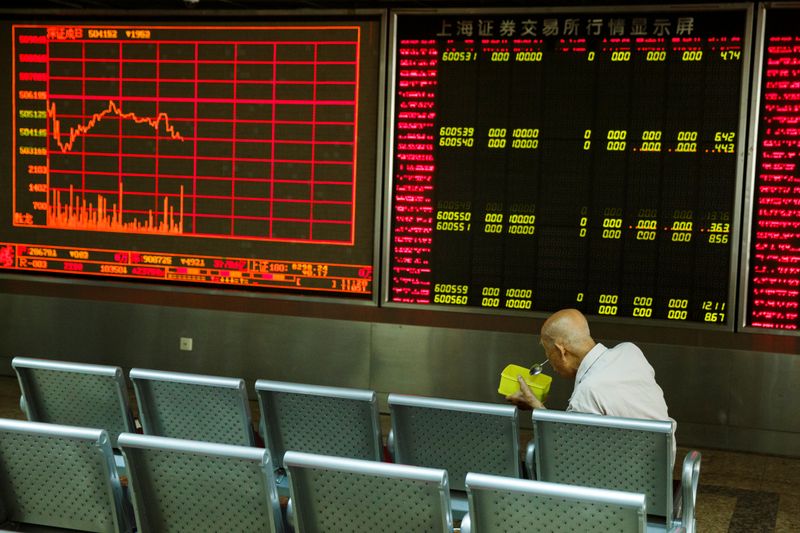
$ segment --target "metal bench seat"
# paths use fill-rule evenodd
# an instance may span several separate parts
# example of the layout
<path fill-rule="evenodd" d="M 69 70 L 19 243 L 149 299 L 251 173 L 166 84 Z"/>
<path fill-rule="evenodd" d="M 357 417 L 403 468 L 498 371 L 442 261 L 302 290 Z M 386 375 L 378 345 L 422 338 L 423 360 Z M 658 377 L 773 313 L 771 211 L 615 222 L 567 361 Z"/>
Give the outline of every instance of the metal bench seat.
<path fill-rule="evenodd" d="M 290 482 L 291 498 L 286 520 L 300 533 L 322 533 L 429 532 L 452 533 L 453 529 L 447 474 L 444 470 L 288 451 L 283 458 Z"/>
<path fill-rule="evenodd" d="M 269 453 L 266 449 L 144 435 L 122 434 L 119 439 L 120 446 L 128 464 L 129 488 L 134 506 L 138 530 L 142 533 L 165 533 L 179 531 L 203 533 L 264 531 L 270 533 L 282 533 L 283 522 Z"/>
<path fill-rule="evenodd" d="M 554 533 L 571 533 L 581 531 L 603 531 L 619 533 L 643 533 L 646 529 L 646 500 L 643 494 L 511 478 L 474 473 L 469 473 L 466 480 L 469 503 L 469 513 L 461 523 L 461 533 L 508 533 L 534 531 L 546 531 Z"/>
<path fill-rule="evenodd" d="M 129 404 L 129 397 L 122 368 L 114 366 L 87 364 L 22 357 L 15 357 L 12 361 L 12 367 L 17 375 L 22 395 L 21 403 L 28 419 L 32 421 L 104 429 L 108 432 L 113 447 L 116 447 L 117 436 L 123 432 L 135 432 L 135 427 Z"/>
<path fill-rule="evenodd" d="M 670 531 L 680 527 L 691 533 L 695 527 L 695 505 L 701 458 L 698 451 L 690 451 L 684 459 L 680 492 L 680 512 L 676 513 L 672 475 L 674 461 L 672 443 L 673 421 L 644 420 L 571 412 L 537 409 L 532 414 L 534 439 L 526 455 L 526 462 L 530 468 L 535 460 L 536 480 L 641 493 L 647 497 L 647 510 L 651 518 L 648 522 L 648 530 Z"/>
<path fill-rule="evenodd" d="M 0 527 L 27 530 L 24 526 L 34 525 L 102 533 L 119 533 L 131 531 L 131 524 L 116 469 L 109 434 L 105 429 L 94 429 L 45 423 L 0 419 L 0 523 Z M 14 525 L 1 526 L 7 520 Z"/>
<path fill-rule="evenodd" d="M 251 446 L 255 443 L 245 383 L 243 379 L 133 368 L 129 375 L 135 391 L 142 427 L 144 434 L 243 446 Z"/>

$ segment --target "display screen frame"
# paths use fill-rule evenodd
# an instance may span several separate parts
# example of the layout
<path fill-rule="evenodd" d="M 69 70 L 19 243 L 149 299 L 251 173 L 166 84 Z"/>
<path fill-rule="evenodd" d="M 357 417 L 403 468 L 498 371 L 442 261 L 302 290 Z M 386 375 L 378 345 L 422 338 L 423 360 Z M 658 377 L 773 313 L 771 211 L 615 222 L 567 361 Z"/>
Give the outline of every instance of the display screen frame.
<path fill-rule="evenodd" d="M 546 317 L 552 311 L 525 311 L 436 304 L 404 303 L 391 300 L 393 212 L 395 137 L 395 118 L 397 71 L 397 54 L 399 43 L 398 27 L 401 18 L 459 15 L 472 16 L 478 15 L 573 14 L 607 14 L 616 12 L 641 13 L 684 11 L 689 12 L 742 11 L 745 19 L 742 49 L 742 68 L 740 82 L 739 118 L 737 127 L 736 166 L 735 188 L 733 192 L 732 213 L 733 230 L 730 235 L 731 243 L 727 276 L 728 288 L 726 301 L 728 310 L 735 310 L 737 301 L 737 281 L 739 277 L 741 218 L 746 153 L 749 145 L 747 140 L 749 91 L 754 9 L 752 4 L 740 2 L 728 4 L 695 4 L 635 5 L 522 8 L 480 8 L 472 9 L 450 8 L 417 9 L 413 8 L 392 10 L 390 15 L 389 36 L 389 76 L 387 82 L 388 93 L 387 101 L 386 154 L 383 235 L 384 244 L 381 275 L 381 306 L 459 313 L 524 317 Z M 731 332 L 736 330 L 739 318 L 732 311 L 725 324 L 706 323 L 659 319 L 647 319 L 617 316 L 589 315 L 593 321 L 638 325 L 651 325 Z"/>
<path fill-rule="evenodd" d="M 247 27 L 268 27 L 278 25 L 346 25 L 350 23 L 371 29 L 371 38 L 377 48 L 374 62 L 375 70 L 361 69 L 358 91 L 362 91 L 364 76 L 371 78 L 368 100 L 373 110 L 358 121 L 367 120 L 372 133 L 359 132 L 358 143 L 374 147 L 374 163 L 360 164 L 357 183 L 370 183 L 372 196 L 363 207 L 357 207 L 352 222 L 370 230 L 371 238 L 359 239 L 355 228 L 353 246 L 360 247 L 364 262 L 358 261 L 358 265 L 372 265 L 368 294 L 338 288 L 334 291 L 256 286 L 249 287 L 210 282 L 190 282 L 130 277 L 105 277 L 45 271 L 38 272 L 12 268 L 0 270 L 0 279 L 40 282 L 53 286 L 60 284 L 84 286 L 94 288 L 113 287 L 212 295 L 220 294 L 262 298 L 377 306 L 380 298 L 379 284 L 381 220 L 384 158 L 383 147 L 385 107 L 387 21 L 389 12 L 384 9 L 366 9 L 230 10 L 195 10 L 189 11 L 145 9 L 140 11 L 118 10 L 39 10 L 34 13 L 15 8 L 0 10 L 0 19 L 9 30 L 15 25 L 119 25 Z M 270 258 L 278 262 L 315 263 L 310 258 Z M 15 108 L 11 101 L 7 106 L 9 117 Z M 14 232 L 9 216 L 9 236 Z M 319 264 L 336 264 L 330 259 Z M 362 51 L 367 44 L 362 35 Z M 25 239 L 17 238 L 16 242 L 25 243 Z M 63 244 L 51 242 L 52 247 Z M 10 56 L 4 62 L 14 61 Z"/>
<path fill-rule="evenodd" d="M 750 118 L 748 124 L 748 157 L 745 181 L 744 200 L 739 278 L 737 331 L 766 335 L 791 336 L 800 336 L 800 329 L 794 330 L 753 326 L 749 325 L 751 278 L 751 258 L 754 235 L 753 226 L 755 221 L 754 210 L 756 206 L 756 183 L 758 171 L 759 154 L 762 86 L 762 77 L 764 73 L 764 58 L 766 51 L 766 38 L 769 15 L 790 10 L 800 10 L 800 2 L 772 3 L 760 2 L 757 7 L 753 48 L 754 52 L 752 77 L 753 81 L 750 93 Z"/>

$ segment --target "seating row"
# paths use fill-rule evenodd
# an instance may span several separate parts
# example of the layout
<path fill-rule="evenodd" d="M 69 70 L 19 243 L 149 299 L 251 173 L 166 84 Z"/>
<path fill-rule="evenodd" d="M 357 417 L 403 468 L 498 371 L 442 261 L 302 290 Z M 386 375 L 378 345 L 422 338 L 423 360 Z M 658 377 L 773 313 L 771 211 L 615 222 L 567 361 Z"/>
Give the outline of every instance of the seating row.
<path fill-rule="evenodd" d="M 521 478 L 518 420 L 518 410 L 513 406 L 418 397 L 393 394 L 388 397 L 393 426 L 388 439 L 390 452 L 396 461 L 424 466 L 448 465 L 452 488 L 463 491 L 466 473 L 478 463 L 485 472 Z M 377 398 L 375 391 L 262 380 L 254 383 L 261 414 L 259 428 L 277 468 L 281 468 L 284 451 L 291 450 L 378 461 L 384 459 Z M 137 401 L 139 419 L 144 434 L 253 447 L 255 441 L 244 379 L 191 374 L 134 368 L 129 373 Z M 13 359 L 12 366 L 18 377 L 28 420 L 107 429 L 115 448 L 119 433 L 136 431 L 130 409 L 125 379 L 121 368 L 17 357 Z"/>
<path fill-rule="evenodd" d="M 533 415 L 534 441 L 529 445 L 525 460 L 529 476 L 548 481 L 645 493 L 648 511 L 663 528 L 682 523 L 692 529 L 700 459 L 698 452 L 690 452 L 684 461 L 682 490 L 678 494 L 685 505 L 679 514 L 673 504 L 671 422 L 645 421 L 538 410 Z M 389 394 L 392 425 L 387 445 L 396 463 L 447 469 L 455 517 L 460 518 L 467 511 L 466 478 L 469 471 L 514 478 L 521 477 L 517 409 L 512 406 Z M 260 429 L 276 470 L 282 468 L 284 455 L 287 450 L 376 461 L 383 459 L 376 393 L 370 391 L 259 380 L 255 385 L 261 410 Z M 145 434 L 252 447 L 254 441 L 244 380 L 239 379 L 135 369 L 129 372 L 139 406 L 139 416 Z M 115 446 L 118 433 L 133 431 L 124 376 L 120 368 L 17 358 L 11 363 L 18 375 L 29 420 L 106 428 Z M 279 472 L 282 488 L 287 485 Z"/>
<path fill-rule="evenodd" d="M 239 531 L 360 532 L 454 531 L 447 474 L 445 470 L 288 451 L 283 459 L 288 474 L 291 496 L 284 515 L 281 510 L 269 453 L 266 449 L 125 433 L 119 435 L 118 444 L 127 461 L 132 512 L 126 504 L 113 461 L 108 432 L 60 425 L 0 419 L 0 489 L 0 523 L 10 520 L 14 528 L 21 523 L 107 533 L 189 531 L 198 532 Z M 461 533 L 481 533 L 538 530 L 643 532 L 646 528 L 646 496 L 641 494 L 469 473 L 466 477 L 470 513 L 461 520 Z"/>

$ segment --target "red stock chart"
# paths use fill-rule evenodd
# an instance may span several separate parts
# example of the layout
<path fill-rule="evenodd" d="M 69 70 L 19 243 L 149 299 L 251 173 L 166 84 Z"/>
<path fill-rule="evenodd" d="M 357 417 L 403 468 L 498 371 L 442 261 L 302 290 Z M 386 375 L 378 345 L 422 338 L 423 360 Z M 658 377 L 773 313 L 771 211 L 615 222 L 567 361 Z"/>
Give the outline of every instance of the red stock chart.
<path fill-rule="evenodd" d="M 343 22 L 270 24 L 262 26 L 15 25 L 10 29 L 14 55 L 13 90 L 14 152 L 13 156 L 11 222 L 22 243 L 9 242 L 3 252 L 3 266 L 24 269 L 139 277 L 362 294 L 371 294 L 375 150 L 374 146 L 377 80 L 376 20 Z"/>

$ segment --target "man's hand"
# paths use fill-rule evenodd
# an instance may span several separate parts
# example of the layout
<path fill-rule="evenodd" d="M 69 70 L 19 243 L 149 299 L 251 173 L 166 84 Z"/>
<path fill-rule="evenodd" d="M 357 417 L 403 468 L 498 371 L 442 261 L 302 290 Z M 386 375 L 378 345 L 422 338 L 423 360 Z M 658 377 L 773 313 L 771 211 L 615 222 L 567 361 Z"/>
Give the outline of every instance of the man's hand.
<path fill-rule="evenodd" d="M 519 391 L 506 396 L 506 400 L 524 410 L 531 410 L 541 408 L 545 408 L 544 404 L 534 395 L 521 375 L 517 377 L 520 387 Z"/>

